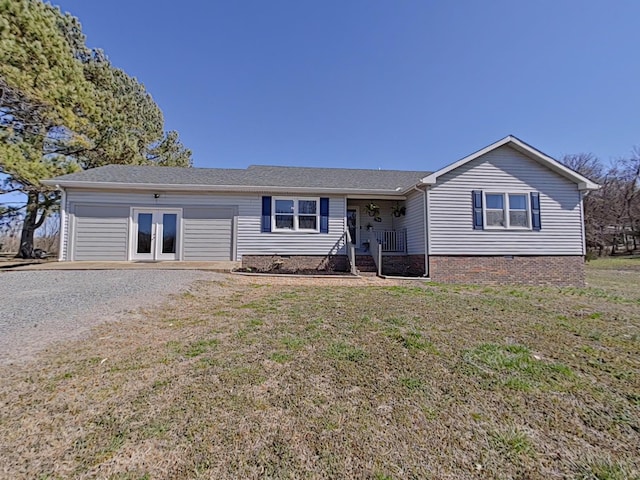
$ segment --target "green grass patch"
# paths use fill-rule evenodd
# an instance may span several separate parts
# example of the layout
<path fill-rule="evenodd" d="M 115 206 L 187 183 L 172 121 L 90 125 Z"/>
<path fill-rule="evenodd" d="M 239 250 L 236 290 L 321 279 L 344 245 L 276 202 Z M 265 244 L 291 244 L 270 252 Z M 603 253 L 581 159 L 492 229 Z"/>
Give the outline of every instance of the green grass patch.
<path fill-rule="evenodd" d="M 432 353 L 438 353 L 436 348 L 429 340 L 425 339 L 421 333 L 416 331 L 411 331 L 403 333 L 397 331 L 389 334 L 392 339 L 397 342 L 409 351 L 428 351 Z"/>
<path fill-rule="evenodd" d="M 576 479 L 583 480 L 636 480 L 640 479 L 640 472 L 625 463 L 615 461 L 609 458 L 602 458 L 600 459 L 593 459 L 586 462 L 582 462 L 578 465 Z"/>
<path fill-rule="evenodd" d="M 252 319 L 248 322 L 248 326 L 251 327 L 258 327 L 264 325 L 264 321 L 259 319 Z"/>
<path fill-rule="evenodd" d="M 192 358 L 201 355 L 210 351 L 219 344 L 219 339 L 209 339 L 207 340 L 203 340 L 197 341 L 185 347 L 183 354 L 187 357 Z"/>
<path fill-rule="evenodd" d="M 471 369 L 469 373 L 481 375 L 491 385 L 496 384 L 517 390 L 530 390 L 534 388 L 557 387 L 571 380 L 576 376 L 568 366 L 555 362 L 551 362 L 538 355 L 534 355 L 527 346 L 515 344 L 505 345 L 485 343 L 463 353 L 463 360 Z"/>
<path fill-rule="evenodd" d="M 290 353 L 280 352 L 274 352 L 268 357 L 273 361 L 274 361 L 278 363 L 285 363 L 289 361 L 293 358 L 291 354 Z"/>
<path fill-rule="evenodd" d="M 526 433 L 514 427 L 510 427 L 505 429 L 490 432 L 489 437 L 494 448 L 504 455 L 513 459 L 522 456 L 533 456 L 535 453 L 532 442 Z"/>
<path fill-rule="evenodd" d="M 306 342 L 304 338 L 299 337 L 295 336 L 285 336 L 280 341 L 287 349 L 292 350 L 299 350 L 304 347 Z"/>
<path fill-rule="evenodd" d="M 331 358 L 339 360 L 344 360 L 352 362 L 359 362 L 365 359 L 367 355 L 365 351 L 361 349 L 348 344 L 343 342 L 338 342 L 330 344 L 327 350 L 327 355 Z"/>
<path fill-rule="evenodd" d="M 423 381 L 418 378 L 412 377 L 403 377 L 399 379 L 402 386 L 410 391 L 423 391 L 425 387 Z"/>
<path fill-rule="evenodd" d="M 400 286 L 393 286 L 391 287 L 386 287 L 383 291 L 387 292 L 395 296 L 418 296 L 429 295 L 433 293 L 429 290 L 420 287 Z"/>

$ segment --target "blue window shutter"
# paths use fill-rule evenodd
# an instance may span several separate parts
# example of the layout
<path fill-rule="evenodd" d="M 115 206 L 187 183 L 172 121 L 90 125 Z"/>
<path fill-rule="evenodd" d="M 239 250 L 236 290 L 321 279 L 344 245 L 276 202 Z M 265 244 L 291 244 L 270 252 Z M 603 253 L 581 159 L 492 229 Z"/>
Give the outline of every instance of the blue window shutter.
<path fill-rule="evenodd" d="M 539 192 L 530 192 L 531 202 L 531 209 L 532 229 L 535 231 L 541 231 L 541 222 L 540 205 Z"/>
<path fill-rule="evenodd" d="M 266 233 L 271 232 L 271 200 L 272 200 L 270 196 L 262 196 L 262 211 L 261 228 L 261 232 Z"/>
<path fill-rule="evenodd" d="M 328 233 L 329 229 L 329 198 L 320 198 L 320 233 Z"/>
<path fill-rule="evenodd" d="M 477 230 L 484 230 L 483 219 L 483 198 L 481 190 L 473 190 L 472 193 L 473 219 L 473 228 Z"/>

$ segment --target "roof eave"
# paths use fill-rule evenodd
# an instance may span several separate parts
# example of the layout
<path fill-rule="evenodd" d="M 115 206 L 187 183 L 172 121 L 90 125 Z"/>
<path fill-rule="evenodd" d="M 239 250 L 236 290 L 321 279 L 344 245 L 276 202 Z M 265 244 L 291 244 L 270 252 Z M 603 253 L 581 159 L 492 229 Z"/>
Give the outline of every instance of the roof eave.
<path fill-rule="evenodd" d="M 397 196 L 403 196 L 402 191 L 383 189 L 358 189 L 315 187 L 299 187 L 243 185 L 204 185 L 182 184 L 167 184 L 104 182 L 70 181 L 52 179 L 41 181 L 46 185 L 61 188 L 101 189 L 114 190 L 128 190 L 147 191 L 151 190 L 166 191 L 233 192 L 259 192 L 325 194 L 363 194 Z"/>
<path fill-rule="evenodd" d="M 587 182 L 582 182 L 578 183 L 578 189 L 581 191 L 593 191 L 601 189 L 601 185 L 595 183 L 590 181 L 585 181 Z"/>

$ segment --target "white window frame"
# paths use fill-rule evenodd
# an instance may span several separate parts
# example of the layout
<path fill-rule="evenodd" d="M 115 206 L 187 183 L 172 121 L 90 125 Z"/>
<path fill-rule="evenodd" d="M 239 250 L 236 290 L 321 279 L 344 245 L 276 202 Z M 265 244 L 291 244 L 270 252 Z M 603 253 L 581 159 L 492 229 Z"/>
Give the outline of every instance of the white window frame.
<path fill-rule="evenodd" d="M 290 233 L 294 232 L 299 233 L 320 233 L 320 197 L 302 197 L 280 196 L 278 197 L 272 197 L 272 227 L 271 231 L 277 233 Z M 293 222 L 293 229 L 283 228 L 278 228 L 276 222 L 276 215 L 283 215 L 276 212 L 276 200 L 294 201 Z M 299 215 L 306 216 L 316 216 L 316 229 L 304 229 L 299 227 Z M 314 214 L 299 213 L 299 201 L 314 201 L 316 204 L 316 213 Z"/>
<path fill-rule="evenodd" d="M 527 231 L 532 230 L 531 209 L 531 197 L 530 192 L 514 192 L 516 191 L 503 192 L 483 191 L 483 217 L 484 229 L 489 230 L 518 230 Z M 527 227 L 519 226 L 510 226 L 510 212 L 509 195 L 514 195 L 525 196 L 526 213 L 527 223 Z M 494 225 L 488 225 L 487 220 L 487 195 L 501 195 L 503 198 L 503 204 L 504 226 Z M 498 210 L 496 209 L 488 209 L 491 210 Z"/>

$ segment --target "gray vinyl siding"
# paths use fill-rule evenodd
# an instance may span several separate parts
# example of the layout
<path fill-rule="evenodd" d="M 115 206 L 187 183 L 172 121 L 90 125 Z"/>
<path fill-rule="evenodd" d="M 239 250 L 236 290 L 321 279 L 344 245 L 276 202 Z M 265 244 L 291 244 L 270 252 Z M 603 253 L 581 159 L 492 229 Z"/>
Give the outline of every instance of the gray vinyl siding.
<path fill-rule="evenodd" d="M 403 202 L 406 209 L 406 215 L 397 219 L 397 228 L 402 229 L 406 229 L 407 233 L 407 254 L 425 254 L 424 231 L 424 226 L 425 218 L 423 194 L 417 191 L 413 191 L 407 195 L 407 199 Z"/>
<path fill-rule="evenodd" d="M 281 232 L 261 233 L 262 197 L 257 196 L 251 200 L 245 215 L 240 215 L 238 226 L 238 253 L 240 257 L 245 254 L 262 255 L 313 255 L 346 254 L 344 246 L 345 238 L 346 206 L 344 196 L 329 196 L 329 228 L 327 234 L 317 233 L 299 233 Z M 278 197 L 288 196 L 285 194 L 277 194 Z"/>
<path fill-rule="evenodd" d="M 75 221 L 74 260 L 82 261 L 101 260 L 118 261 L 127 259 L 127 244 L 129 208 L 109 205 L 105 206 L 95 205 L 77 205 L 74 210 Z"/>
<path fill-rule="evenodd" d="M 574 183 L 509 147 L 503 146 L 440 177 L 429 193 L 430 255 L 583 255 L 581 194 Z M 474 189 L 488 192 L 540 192 L 542 231 L 492 230 L 473 230 L 471 193 Z"/>
<path fill-rule="evenodd" d="M 235 224 L 233 230 L 237 232 L 236 260 L 241 260 L 243 254 L 286 254 L 322 255 L 344 253 L 345 207 L 345 200 L 343 196 L 330 196 L 330 205 L 329 234 L 261 233 L 261 221 L 262 209 L 261 194 L 212 194 L 200 193 L 194 194 L 178 192 L 160 192 L 160 197 L 155 200 L 153 191 L 145 192 L 131 192 L 73 189 L 67 189 L 67 201 L 71 213 L 75 205 L 100 206 L 116 206 L 127 209 L 127 229 L 130 207 L 151 208 L 183 208 L 183 215 L 193 209 L 205 208 L 216 209 L 223 207 L 233 208 Z M 195 240 L 187 247 L 189 239 L 183 235 L 183 251 L 193 258 Z M 184 218 L 183 232 L 196 229 L 195 224 L 188 226 L 188 219 Z M 74 221 L 74 215 L 70 213 L 68 223 Z M 204 256 L 217 254 L 210 250 Z M 67 243 L 67 249 L 75 247 Z M 67 251 L 66 259 L 70 258 Z"/>
<path fill-rule="evenodd" d="M 183 209 L 183 261 L 209 261 L 230 260 L 232 256 L 232 240 L 234 208 L 230 207 L 189 207 Z"/>

